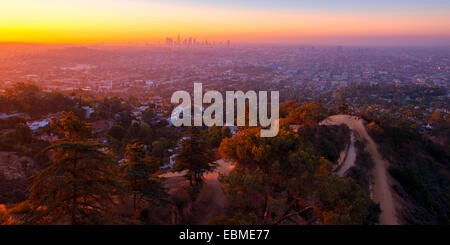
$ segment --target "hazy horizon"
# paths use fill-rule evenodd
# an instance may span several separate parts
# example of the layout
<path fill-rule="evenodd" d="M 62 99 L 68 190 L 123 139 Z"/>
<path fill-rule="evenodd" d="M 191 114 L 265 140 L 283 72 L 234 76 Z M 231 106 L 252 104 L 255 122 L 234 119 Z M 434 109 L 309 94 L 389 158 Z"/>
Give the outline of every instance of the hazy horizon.
<path fill-rule="evenodd" d="M 0 10 L 0 42 L 49 43 L 79 43 L 90 44 L 105 43 L 109 44 L 122 43 L 164 43 L 167 37 L 176 39 L 179 34 L 183 38 L 193 38 L 215 42 L 225 42 L 230 39 L 232 43 L 247 44 L 294 44 L 317 45 L 414 45 L 422 46 L 445 45 L 450 42 L 450 3 L 438 0 L 426 1 L 421 0 L 392 2 L 383 0 L 372 3 L 368 1 L 337 1 L 324 0 L 311 2 L 282 0 L 278 1 L 247 1 L 243 3 L 237 1 L 171 0 L 167 1 L 129 0 L 82 0 L 78 1 L 68 0 L 42 0 L 38 1 L 24 0 L 5 2 Z"/>

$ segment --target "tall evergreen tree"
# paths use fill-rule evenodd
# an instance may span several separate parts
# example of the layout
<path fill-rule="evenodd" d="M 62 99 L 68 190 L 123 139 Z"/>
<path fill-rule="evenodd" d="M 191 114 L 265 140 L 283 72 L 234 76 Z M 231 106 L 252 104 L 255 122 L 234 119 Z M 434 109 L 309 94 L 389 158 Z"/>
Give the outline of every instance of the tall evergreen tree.
<path fill-rule="evenodd" d="M 99 224 L 114 223 L 113 209 L 115 205 L 114 195 L 118 190 L 119 186 L 116 171 L 116 166 L 110 153 L 105 150 L 102 145 L 88 139 L 91 134 L 91 127 L 86 123 L 81 121 L 72 113 L 63 113 L 63 118 L 59 120 L 53 119 L 51 127 L 59 130 L 63 138 L 56 141 L 42 151 L 50 155 L 50 161 L 49 166 L 33 176 L 28 201 L 31 205 L 32 209 L 24 218 L 25 223 L 40 224 L 58 224 L 62 223 L 79 224 Z"/>
<path fill-rule="evenodd" d="M 187 171 L 185 176 L 190 182 L 191 187 L 194 181 L 197 183 L 201 182 L 204 174 L 205 173 L 213 171 L 215 169 L 216 165 L 214 161 L 213 153 L 203 138 L 199 129 L 195 127 L 191 127 L 188 131 L 186 136 L 182 139 L 180 149 L 176 152 L 174 170 L 178 172 Z"/>
<path fill-rule="evenodd" d="M 152 202 L 153 201 L 163 201 L 167 194 L 160 179 L 157 174 L 161 165 L 158 159 L 150 156 L 145 146 L 141 143 L 134 143 L 127 146 L 125 157 L 128 159 L 121 165 L 126 185 L 132 194 L 133 201 L 133 205 L 135 212 L 139 209 L 141 203 L 144 201 Z"/>

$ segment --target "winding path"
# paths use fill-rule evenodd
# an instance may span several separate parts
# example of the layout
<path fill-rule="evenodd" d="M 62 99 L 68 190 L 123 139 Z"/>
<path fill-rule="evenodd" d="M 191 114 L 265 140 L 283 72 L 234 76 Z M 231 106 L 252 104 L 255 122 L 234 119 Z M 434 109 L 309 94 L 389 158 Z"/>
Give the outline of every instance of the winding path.
<path fill-rule="evenodd" d="M 384 160 L 378 151 L 376 144 L 367 132 L 362 120 L 348 115 L 336 115 L 328 118 L 321 122 L 322 125 L 336 125 L 345 124 L 352 130 L 357 132 L 361 137 L 367 141 L 366 151 L 372 156 L 375 165 L 374 170 L 374 184 L 372 192 L 374 201 L 380 204 L 381 214 L 379 220 L 379 225 L 397 225 L 399 224 L 396 213 L 396 205 L 392 190 L 390 186 L 391 179 L 387 172 L 387 168 L 389 164 L 386 160 Z M 348 155 L 344 164 L 341 168 L 338 173 L 340 176 L 341 171 L 345 167 L 351 164 L 347 163 Z M 350 146 L 349 151 L 351 150 L 352 146 Z"/>
<path fill-rule="evenodd" d="M 343 176 L 344 176 L 348 169 L 350 169 L 355 163 L 356 157 L 355 138 L 353 131 L 352 130 L 350 135 L 351 137 L 350 145 L 345 155 L 345 159 L 341 166 L 337 172 L 338 175 L 342 177 Z"/>
<path fill-rule="evenodd" d="M 197 198 L 196 199 L 196 203 L 201 205 L 200 213 L 196 212 L 197 213 L 196 218 L 193 222 L 194 225 L 202 225 L 206 224 L 212 218 L 219 215 L 223 215 L 225 211 L 225 206 L 227 200 L 224 193 L 222 189 L 222 185 L 218 179 L 219 173 L 227 175 L 232 170 L 234 166 L 231 162 L 220 159 L 216 161 L 217 167 L 214 172 L 208 173 L 204 175 L 204 184 L 201 189 Z M 184 172 L 169 172 L 164 174 L 160 176 L 166 178 L 171 178 L 185 176 L 183 175 L 187 172 L 183 171 Z"/>

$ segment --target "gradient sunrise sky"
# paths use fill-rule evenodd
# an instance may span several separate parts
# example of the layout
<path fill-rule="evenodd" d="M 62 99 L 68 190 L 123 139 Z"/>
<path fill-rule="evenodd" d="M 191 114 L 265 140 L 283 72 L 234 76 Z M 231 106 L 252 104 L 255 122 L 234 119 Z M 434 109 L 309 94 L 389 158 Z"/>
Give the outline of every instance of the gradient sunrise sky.
<path fill-rule="evenodd" d="M 316 0 L 311 1 L 295 0 L 251 0 L 247 1 L 229 0 L 208 1 L 204 0 L 18 0 L 0 0 L 0 42 L 69 43 L 98 43 L 163 42 L 166 36 L 175 38 L 179 33 L 182 37 L 193 37 L 215 41 L 230 40 L 234 43 L 287 43 L 320 44 L 389 44 L 448 45 L 450 41 L 450 0 L 394 0 L 360 1 Z"/>

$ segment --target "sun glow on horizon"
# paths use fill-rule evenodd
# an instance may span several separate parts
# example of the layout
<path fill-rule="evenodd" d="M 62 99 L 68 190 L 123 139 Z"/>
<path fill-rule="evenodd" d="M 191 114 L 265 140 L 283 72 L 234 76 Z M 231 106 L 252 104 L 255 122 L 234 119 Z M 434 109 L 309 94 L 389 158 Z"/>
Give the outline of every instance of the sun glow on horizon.
<path fill-rule="evenodd" d="M 252 10 L 241 8 L 220 8 L 208 6 L 189 5 L 182 3 L 159 3 L 135 0 L 130 1 L 120 0 L 94 0 L 90 1 L 50 0 L 16 0 L 3 3 L 0 9 L 0 41 L 5 42 L 68 43 L 92 43 L 139 42 L 161 42 L 166 36 L 175 37 L 179 34 L 185 37 L 190 36 L 202 39 L 223 40 L 231 39 L 235 42 L 297 42 L 332 37 L 340 37 L 344 39 L 350 39 L 356 36 L 373 37 L 407 37 L 414 36 L 438 39 L 450 37 L 450 15 L 445 11 L 402 12 L 398 11 L 384 12 L 338 12 L 330 13 L 317 11 L 287 10 Z"/>

